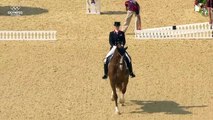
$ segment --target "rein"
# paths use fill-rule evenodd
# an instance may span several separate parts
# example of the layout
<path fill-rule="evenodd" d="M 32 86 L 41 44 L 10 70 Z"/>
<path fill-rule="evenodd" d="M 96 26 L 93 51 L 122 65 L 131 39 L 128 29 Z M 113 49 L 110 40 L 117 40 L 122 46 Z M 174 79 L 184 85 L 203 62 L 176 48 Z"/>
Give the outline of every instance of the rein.
<path fill-rule="evenodd" d="M 120 60 L 119 65 L 123 65 L 124 59 L 123 61 L 124 57 L 122 55 Z"/>

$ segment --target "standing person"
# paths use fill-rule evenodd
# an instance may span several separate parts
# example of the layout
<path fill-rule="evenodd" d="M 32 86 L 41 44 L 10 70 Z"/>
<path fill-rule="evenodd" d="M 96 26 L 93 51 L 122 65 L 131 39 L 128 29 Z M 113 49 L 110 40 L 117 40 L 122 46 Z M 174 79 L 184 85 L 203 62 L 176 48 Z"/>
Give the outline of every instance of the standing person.
<path fill-rule="evenodd" d="M 109 43 L 111 47 L 110 46 L 110 50 L 109 52 L 106 56 L 104 60 L 104 77 L 103 75 L 102 79 L 107 79 L 108 73 L 108 65 L 110 61 L 110 59 L 113 55 L 117 47 L 116 48 L 117 44 L 120 44 L 124 46 L 126 44 L 125 35 L 123 31 L 120 31 L 120 22 L 115 22 L 114 24 L 115 28 L 114 31 L 110 32 L 109 37 Z M 125 54 L 125 61 L 129 70 L 129 73 L 132 78 L 135 77 L 135 74 L 133 73 L 132 66 L 131 58 L 127 52 Z"/>
<path fill-rule="evenodd" d="M 209 13 L 209 18 L 210 18 L 209 22 L 211 25 L 212 27 L 213 23 L 213 0 L 207 0 L 207 5 Z"/>
<path fill-rule="evenodd" d="M 138 1 L 133 0 L 129 0 L 125 2 L 126 9 L 127 13 L 127 15 L 125 19 L 124 27 L 123 28 L 123 32 L 126 32 L 128 28 L 131 21 L 131 19 L 133 15 L 134 14 L 135 14 L 136 20 L 136 28 L 137 30 L 141 30 L 141 22 L 140 11 L 140 7 L 138 3 L 136 2 Z"/>

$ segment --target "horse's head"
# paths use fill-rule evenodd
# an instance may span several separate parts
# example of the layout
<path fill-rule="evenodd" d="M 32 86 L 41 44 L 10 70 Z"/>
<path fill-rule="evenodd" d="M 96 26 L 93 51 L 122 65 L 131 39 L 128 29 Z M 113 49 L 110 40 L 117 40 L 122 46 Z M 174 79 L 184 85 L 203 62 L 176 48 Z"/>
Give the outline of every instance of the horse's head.
<path fill-rule="evenodd" d="M 117 44 L 117 48 L 118 52 L 121 56 L 124 56 L 128 47 L 125 47 L 121 44 Z"/>

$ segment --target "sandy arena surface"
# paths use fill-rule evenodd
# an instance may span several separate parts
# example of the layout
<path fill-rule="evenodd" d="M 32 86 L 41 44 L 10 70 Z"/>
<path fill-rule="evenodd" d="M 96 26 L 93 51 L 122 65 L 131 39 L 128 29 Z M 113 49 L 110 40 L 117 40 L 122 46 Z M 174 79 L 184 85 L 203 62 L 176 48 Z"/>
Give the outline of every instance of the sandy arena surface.
<path fill-rule="evenodd" d="M 111 90 L 109 82 L 101 79 L 103 72 L 103 59 L 109 50 L 108 39 L 109 32 L 113 30 L 113 21 L 119 21 L 124 22 L 125 14 L 121 14 L 125 11 L 124 4 L 124 0 L 102 0 L 102 11 L 106 14 L 98 15 L 86 15 L 85 0 L 1 0 L 0 7 L 21 5 L 29 8 L 38 7 L 49 11 L 41 14 L 35 14 L 36 10 L 29 12 L 29 15 L 15 17 L 0 15 L 0 30 L 57 30 L 57 41 L 0 41 L 0 120 L 213 120 L 213 40 L 135 40 L 133 35 L 134 25 L 134 18 L 126 36 L 127 40 L 128 52 L 132 57 L 134 70 L 137 78 L 130 79 L 126 96 L 126 106 L 120 108 L 122 115 L 114 115 L 114 103 L 110 99 Z M 142 8 L 141 13 L 143 28 L 148 28 L 202 22 L 207 22 L 209 17 L 204 17 L 193 11 L 193 6 L 194 0 L 171 0 L 138 0 Z M 111 11 L 122 11 L 119 14 L 109 14 Z"/>

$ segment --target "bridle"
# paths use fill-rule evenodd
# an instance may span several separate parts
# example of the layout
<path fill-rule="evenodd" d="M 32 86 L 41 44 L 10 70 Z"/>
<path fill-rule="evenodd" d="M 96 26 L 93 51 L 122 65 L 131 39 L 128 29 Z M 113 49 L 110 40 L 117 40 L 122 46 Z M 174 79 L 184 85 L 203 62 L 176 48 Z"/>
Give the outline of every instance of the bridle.
<path fill-rule="evenodd" d="M 123 65 L 124 59 L 124 55 L 120 55 L 122 54 L 118 51 L 118 55 L 119 54 L 121 58 L 119 64 L 119 65 Z M 122 44 L 118 44 L 117 47 L 117 49 L 120 49 L 121 46 L 123 50 L 124 49 L 124 45 Z M 119 45 L 120 45 L 120 46 L 119 47 Z M 124 52 L 124 54 L 125 54 L 125 53 Z"/>

